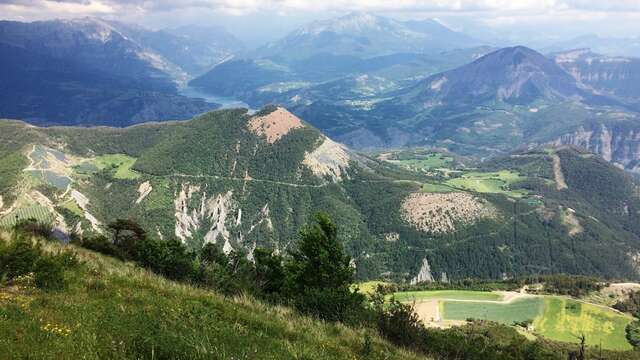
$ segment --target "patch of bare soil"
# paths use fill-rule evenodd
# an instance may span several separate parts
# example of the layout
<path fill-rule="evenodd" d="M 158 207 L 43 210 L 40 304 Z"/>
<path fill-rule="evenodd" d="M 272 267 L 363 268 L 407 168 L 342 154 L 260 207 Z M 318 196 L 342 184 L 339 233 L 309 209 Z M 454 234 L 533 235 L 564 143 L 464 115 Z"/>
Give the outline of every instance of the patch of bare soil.
<path fill-rule="evenodd" d="M 445 233 L 454 231 L 459 224 L 471 224 L 482 218 L 490 218 L 496 216 L 496 210 L 491 204 L 484 200 L 475 197 L 468 193 L 462 192 L 454 192 L 450 193 L 414 193 L 408 196 L 402 203 L 401 209 L 404 220 L 411 224 L 419 230 L 434 233 Z"/>
<path fill-rule="evenodd" d="M 568 233 L 570 236 L 574 236 L 580 233 L 584 230 L 578 219 L 575 214 L 574 210 L 568 207 L 564 212 L 562 219 L 563 225 L 568 228 Z"/>
<path fill-rule="evenodd" d="M 253 117 L 248 124 L 250 130 L 257 135 L 266 137 L 268 143 L 273 144 L 294 129 L 303 127 L 304 125 L 300 119 L 282 107 L 278 107 L 276 110 L 264 116 Z"/>
<path fill-rule="evenodd" d="M 436 324 L 440 322 L 441 318 L 439 308 L 439 300 L 435 299 L 419 302 L 414 305 L 414 311 L 423 322 L 428 326 L 437 326 Z"/>
<path fill-rule="evenodd" d="M 567 189 L 568 188 L 562 171 L 560 157 L 556 154 L 552 154 L 554 176 L 556 185 L 556 189 L 559 190 Z"/>

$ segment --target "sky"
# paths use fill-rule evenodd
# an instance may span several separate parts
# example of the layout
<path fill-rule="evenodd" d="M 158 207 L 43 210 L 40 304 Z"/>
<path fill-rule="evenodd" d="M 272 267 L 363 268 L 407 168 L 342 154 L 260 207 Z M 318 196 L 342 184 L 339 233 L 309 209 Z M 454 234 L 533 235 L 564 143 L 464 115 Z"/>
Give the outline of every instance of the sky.
<path fill-rule="evenodd" d="M 586 34 L 597 34 L 601 36 L 626 37 L 640 36 L 640 0 L 349 0 L 111 0 L 0 0 L 0 19 L 28 21 L 58 18 L 93 16 L 130 22 L 152 28 L 163 28 L 191 24 L 220 25 L 239 37 L 251 46 L 274 39 L 311 21 L 339 16 L 352 11 L 365 11 L 400 19 L 435 18 L 451 28 L 473 34 L 477 37 L 510 39 L 515 42 L 525 39 L 532 41 L 554 41 Z"/>

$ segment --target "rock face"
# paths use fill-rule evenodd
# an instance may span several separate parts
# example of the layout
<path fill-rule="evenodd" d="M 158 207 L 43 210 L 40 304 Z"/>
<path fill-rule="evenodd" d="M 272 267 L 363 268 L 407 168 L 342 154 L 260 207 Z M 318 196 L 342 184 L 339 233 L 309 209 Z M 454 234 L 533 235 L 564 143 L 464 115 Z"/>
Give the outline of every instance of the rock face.
<path fill-rule="evenodd" d="M 606 160 L 632 172 L 636 172 L 640 171 L 640 124 L 634 125 L 629 122 L 620 122 L 622 123 L 611 125 L 598 124 L 590 126 L 582 126 L 574 132 L 562 136 L 556 139 L 553 143 L 557 145 L 571 145 L 581 147 L 599 155 Z"/>
<path fill-rule="evenodd" d="M 316 149 L 311 152 L 306 153 L 303 163 L 305 165 L 316 175 L 320 177 L 328 177 L 335 182 L 342 179 L 343 175 L 346 174 L 345 170 L 348 169 L 351 157 L 345 147 L 335 142 L 328 138 L 322 137 L 322 143 Z"/>
<path fill-rule="evenodd" d="M 433 282 L 434 280 L 428 260 L 424 258 L 420 269 L 418 273 L 415 277 L 411 279 L 410 284 L 413 285 L 418 284 L 424 282 Z"/>

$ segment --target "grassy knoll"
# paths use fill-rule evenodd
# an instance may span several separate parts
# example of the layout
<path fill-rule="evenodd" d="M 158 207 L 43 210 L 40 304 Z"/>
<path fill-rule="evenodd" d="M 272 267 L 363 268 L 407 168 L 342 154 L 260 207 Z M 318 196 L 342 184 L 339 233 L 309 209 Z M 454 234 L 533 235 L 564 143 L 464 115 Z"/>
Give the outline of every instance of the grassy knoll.
<path fill-rule="evenodd" d="M 468 300 L 499 301 L 503 298 L 499 294 L 488 292 L 470 291 L 458 290 L 438 290 L 434 291 L 411 291 L 394 293 L 393 296 L 399 301 L 404 302 L 416 300 L 440 299 L 461 300 Z"/>
<path fill-rule="evenodd" d="M 157 358 L 165 359 L 362 359 L 366 331 L 371 334 L 371 344 L 367 359 L 417 359 L 418 357 L 391 345 L 369 330 L 355 330 L 339 324 L 320 322 L 297 314 L 287 308 L 267 306 L 250 298 L 224 298 L 216 293 L 169 281 L 137 267 L 81 249 L 72 247 L 86 264 L 66 272 L 67 286 L 65 290 L 45 292 L 26 283 L 18 286 L 0 286 L 0 346 L 2 358 L 105 359 Z M 54 252 L 62 247 L 57 244 L 47 244 Z"/>
<path fill-rule="evenodd" d="M 114 169 L 114 177 L 117 179 L 136 179 L 140 177 L 140 175 L 131 169 L 136 160 L 135 158 L 121 154 L 110 154 L 100 156 L 94 159 L 92 162 L 99 170 L 108 169 Z"/>
<path fill-rule="evenodd" d="M 554 340 L 570 342 L 579 342 L 577 336 L 584 334 L 588 345 L 602 345 L 604 349 L 627 350 L 632 348 L 625 338 L 625 326 L 632 321 L 631 317 L 620 314 L 610 309 L 563 298 L 553 297 L 546 297 L 543 315 L 534 321 L 535 332 Z"/>
<path fill-rule="evenodd" d="M 540 298 L 526 298 L 519 299 L 507 304 L 491 303 L 473 302 L 443 301 L 441 304 L 442 315 L 445 320 L 465 320 L 469 318 L 488 320 L 510 325 L 517 321 L 533 320 L 542 314 L 544 305 L 544 299 Z"/>
<path fill-rule="evenodd" d="M 500 170 L 502 171 L 484 173 L 482 172 L 470 172 L 456 178 L 445 181 L 445 184 L 453 187 L 481 193 L 502 193 L 514 197 L 521 197 L 527 193 L 522 190 L 510 190 L 509 187 L 513 183 L 527 179 L 516 172 L 508 170 Z"/>

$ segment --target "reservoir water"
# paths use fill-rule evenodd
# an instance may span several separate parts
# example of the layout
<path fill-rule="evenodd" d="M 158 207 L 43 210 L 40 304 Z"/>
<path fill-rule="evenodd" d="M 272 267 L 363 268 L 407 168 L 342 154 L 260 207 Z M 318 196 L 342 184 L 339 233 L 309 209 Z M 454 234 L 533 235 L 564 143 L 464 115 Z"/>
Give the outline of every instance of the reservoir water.
<path fill-rule="evenodd" d="M 250 113 L 254 113 L 256 109 L 252 109 L 247 103 L 236 99 L 218 96 L 207 93 L 197 88 L 186 86 L 178 90 L 180 95 L 193 98 L 201 98 L 208 102 L 220 104 L 222 109 L 229 108 L 248 108 Z"/>

